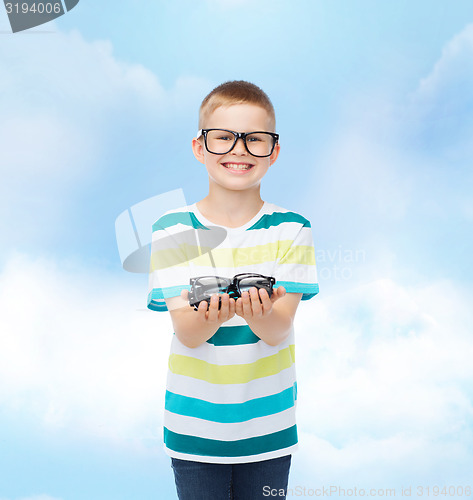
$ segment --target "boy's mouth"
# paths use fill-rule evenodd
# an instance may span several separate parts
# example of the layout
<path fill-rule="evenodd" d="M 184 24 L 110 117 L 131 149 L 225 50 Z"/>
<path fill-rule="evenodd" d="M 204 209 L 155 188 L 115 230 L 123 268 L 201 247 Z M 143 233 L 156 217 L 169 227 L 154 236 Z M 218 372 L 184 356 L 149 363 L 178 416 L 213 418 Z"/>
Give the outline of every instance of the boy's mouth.
<path fill-rule="evenodd" d="M 247 170 L 251 169 L 254 165 L 253 164 L 245 163 L 232 163 L 228 162 L 226 163 L 222 163 L 223 166 L 228 169 L 233 170 Z"/>

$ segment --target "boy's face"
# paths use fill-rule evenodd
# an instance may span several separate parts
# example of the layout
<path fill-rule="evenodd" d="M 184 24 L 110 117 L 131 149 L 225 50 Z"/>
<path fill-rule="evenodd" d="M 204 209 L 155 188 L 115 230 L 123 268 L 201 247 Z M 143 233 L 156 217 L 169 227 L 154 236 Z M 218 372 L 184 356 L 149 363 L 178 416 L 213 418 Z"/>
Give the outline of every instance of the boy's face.
<path fill-rule="evenodd" d="M 242 139 L 238 140 L 233 149 L 228 153 L 221 155 L 211 153 L 206 150 L 203 137 L 199 139 L 193 139 L 192 145 L 194 154 L 198 160 L 206 166 L 209 176 L 209 181 L 225 189 L 242 191 L 258 186 L 270 165 L 274 163 L 279 153 L 280 146 L 277 143 L 271 156 L 263 158 L 252 156 L 246 149 Z M 237 132 L 274 131 L 267 111 L 260 107 L 252 104 L 237 104 L 226 107 L 219 107 L 210 115 L 204 124 L 204 128 L 214 128 L 225 129 Z M 249 170 L 242 170 L 241 166 L 249 166 Z"/>

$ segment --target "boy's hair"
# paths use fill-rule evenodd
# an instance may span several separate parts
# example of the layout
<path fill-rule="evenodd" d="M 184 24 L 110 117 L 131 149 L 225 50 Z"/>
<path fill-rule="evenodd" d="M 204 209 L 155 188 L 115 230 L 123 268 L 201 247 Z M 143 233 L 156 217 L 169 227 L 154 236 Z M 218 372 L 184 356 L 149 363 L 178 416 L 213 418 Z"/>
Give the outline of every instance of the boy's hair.
<path fill-rule="evenodd" d="M 246 81 L 239 80 L 237 81 L 228 81 L 223 83 L 211 91 L 204 99 L 201 105 L 199 115 L 199 129 L 203 128 L 206 119 L 220 106 L 229 106 L 237 104 L 252 104 L 260 106 L 267 111 L 273 130 L 275 129 L 275 113 L 274 108 L 267 94 L 260 88 L 254 84 Z"/>

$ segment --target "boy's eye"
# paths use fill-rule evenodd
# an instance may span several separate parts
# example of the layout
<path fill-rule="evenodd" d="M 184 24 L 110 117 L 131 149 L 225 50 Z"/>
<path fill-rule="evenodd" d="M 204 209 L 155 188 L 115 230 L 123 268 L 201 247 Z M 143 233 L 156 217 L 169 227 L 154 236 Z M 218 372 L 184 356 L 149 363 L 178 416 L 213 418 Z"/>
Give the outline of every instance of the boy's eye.
<path fill-rule="evenodd" d="M 257 142 L 261 141 L 261 138 L 260 138 L 256 136 L 249 136 L 251 137 L 247 137 L 247 141 L 252 142 Z"/>

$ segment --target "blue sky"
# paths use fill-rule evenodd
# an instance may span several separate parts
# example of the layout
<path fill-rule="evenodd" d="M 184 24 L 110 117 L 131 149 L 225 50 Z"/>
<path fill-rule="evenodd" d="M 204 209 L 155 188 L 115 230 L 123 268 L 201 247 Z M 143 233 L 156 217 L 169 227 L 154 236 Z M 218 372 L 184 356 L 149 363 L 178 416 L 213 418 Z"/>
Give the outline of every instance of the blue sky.
<path fill-rule="evenodd" d="M 282 150 L 263 182 L 262 198 L 303 214 L 312 221 L 317 253 L 321 293 L 300 307 L 297 316 L 300 450 L 294 458 L 291 485 L 381 488 L 469 484 L 473 465 L 472 268 L 469 262 L 472 249 L 473 7 L 469 1 L 444 2 L 308 1 L 152 1 L 82 2 L 64 17 L 24 33 L 10 34 L 6 13 L 0 7 L 0 206 L 2 234 L 0 256 L 0 500 L 117 500 L 175 498 L 172 474 L 161 446 L 161 415 L 171 324 L 167 316 L 144 311 L 148 277 L 123 272 L 115 238 L 115 218 L 125 209 L 145 199 L 180 188 L 189 204 L 207 195 L 206 171 L 193 157 L 189 144 L 197 129 L 197 111 L 203 97 L 216 85 L 228 79 L 249 79 L 266 90 L 275 105 Z"/>

